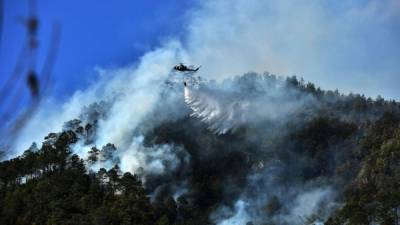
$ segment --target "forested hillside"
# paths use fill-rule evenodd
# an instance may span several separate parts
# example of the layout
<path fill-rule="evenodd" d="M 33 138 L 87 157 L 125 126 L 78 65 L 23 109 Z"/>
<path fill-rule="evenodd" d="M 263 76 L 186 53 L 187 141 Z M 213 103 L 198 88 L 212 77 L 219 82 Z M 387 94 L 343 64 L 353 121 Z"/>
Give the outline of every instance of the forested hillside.
<path fill-rule="evenodd" d="M 264 92 L 266 87 L 270 90 L 284 90 L 285 96 L 268 94 L 268 106 L 279 107 L 290 101 L 297 106 L 286 115 L 273 117 L 261 117 L 239 125 L 229 132 L 219 135 L 208 128 L 207 124 L 192 116 L 189 108 L 180 97 L 167 101 L 173 95 L 182 96 L 182 84 L 168 83 L 164 86 L 165 103 L 154 109 L 135 131 L 142 139 L 132 139 L 140 144 L 131 160 L 143 157 L 143 163 L 140 168 L 133 171 L 121 171 L 124 150 L 112 143 L 102 146 L 95 146 L 95 139 L 100 121 L 107 117 L 108 102 L 97 102 L 82 109 L 82 116 L 65 123 L 63 131 L 49 134 L 40 145 L 34 144 L 20 156 L 0 163 L 0 224 L 177 224 L 194 225 L 217 224 L 290 224 L 312 224 L 316 223 L 337 224 L 399 224 L 400 214 L 400 104 L 394 101 L 387 101 L 380 97 L 373 99 L 357 94 L 342 95 L 337 91 L 324 91 L 293 76 L 285 79 L 273 75 L 249 73 L 232 80 L 229 87 L 240 89 L 244 93 Z M 79 145 L 90 146 L 90 151 L 83 155 L 75 150 Z"/>

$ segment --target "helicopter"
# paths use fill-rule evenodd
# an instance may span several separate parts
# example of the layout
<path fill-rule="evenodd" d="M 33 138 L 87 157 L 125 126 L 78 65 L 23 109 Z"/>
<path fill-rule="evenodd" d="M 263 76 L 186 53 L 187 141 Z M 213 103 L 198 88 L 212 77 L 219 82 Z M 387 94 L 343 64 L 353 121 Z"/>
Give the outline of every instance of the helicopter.
<path fill-rule="evenodd" d="M 182 63 L 179 64 L 173 67 L 174 70 L 181 72 L 197 72 L 200 68 L 202 66 L 200 66 L 196 68 L 195 68 L 192 66 L 187 66 Z"/>

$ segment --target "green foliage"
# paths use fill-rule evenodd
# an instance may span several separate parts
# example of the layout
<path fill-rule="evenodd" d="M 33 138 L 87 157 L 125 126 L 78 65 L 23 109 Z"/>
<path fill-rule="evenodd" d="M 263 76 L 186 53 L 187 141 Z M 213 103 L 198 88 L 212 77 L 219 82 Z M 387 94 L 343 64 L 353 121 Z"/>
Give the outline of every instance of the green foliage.
<path fill-rule="evenodd" d="M 36 151 L 28 150 L 20 157 L 0 163 L 0 224 L 122 224 L 153 224 L 155 220 L 153 209 L 138 177 L 129 173 L 122 174 L 117 166 L 107 171 L 103 169 L 96 173 L 87 173 L 83 160 L 76 155 L 72 155 L 68 145 L 76 142 L 76 137 L 73 132 L 63 132 L 54 140 L 44 144 L 40 150 Z"/>
<path fill-rule="evenodd" d="M 382 118 L 372 125 L 367 136 L 366 136 L 361 145 L 362 150 L 359 157 L 361 166 L 358 175 L 348 187 L 345 194 L 345 205 L 337 212 L 335 216 L 329 219 L 327 224 L 390 224 L 398 224 L 400 221 L 400 161 L 400 117 L 390 113 L 386 113 Z"/>

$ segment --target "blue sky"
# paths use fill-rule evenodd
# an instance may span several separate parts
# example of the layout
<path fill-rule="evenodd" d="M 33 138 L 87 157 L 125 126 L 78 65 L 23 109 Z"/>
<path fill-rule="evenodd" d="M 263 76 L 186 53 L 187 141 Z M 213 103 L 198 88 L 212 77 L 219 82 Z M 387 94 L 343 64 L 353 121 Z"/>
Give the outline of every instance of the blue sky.
<path fill-rule="evenodd" d="M 325 89 L 338 89 L 347 93 L 351 91 L 374 97 L 380 94 L 389 99 L 400 99 L 400 92 L 397 87 L 400 80 L 400 71 L 398 63 L 400 56 L 400 5 L 398 0 L 304 1 L 241 1 L 153 0 L 120 0 L 112 4 L 108 1 L 88 0 L 83 1 L 71 0 L 38 0 L 38 15 L 41 23 L 39 33 L 39 69 L 47 50 L 52 22 L 58 22 L 61 26 L 61 40 L 56 62 L 54 66 L 51 95 L 61 102 L 67 100 L 72 93 L 79 89 L 84 89 L 98 78 L 93 68 L 118 68 L 134 62 L 145 53 L 162 46 L 162 42 L 171 37 L 182 40 L 194 62 L 203 65 L 200 75 L 208 76 L 213 73 L 218 73 L 219 78 L 238 74 L 251 70 L 261 72 L 265 70 L 281 75 L 299 75 Z M 17 17 L 27 15 L 27 1 L 17 0 L 5 0 L 3 29 L 0 54 L 0 84 L 10 74 L 14 66 L 25 35 L 25 28 L 17 23 Z"/>
<path fill-rule="evenodd" d="M 139 1 L 125 0 L 118 1 L 113 4 L 109 1 L 87 0 L 83 1 L 73 0 L 64 1 L 58 0 L 38 0 L 38 15 L 40 20 L 39 37 L 39 69 L 47 50 L 52 23 L 57 21 L 61 26 L 61 40 L 56 63 L 54 67 L 52 87 L 52 94 L 61 99 L 65 98 L 72 94 L 75 90 L 83 88 L 95 79 L 93 70 L 97 65 L 106 68 L 119 67 L 133 62 L 145 52 L 159 45 L 162 41 L 170 36 L 181 36 L 186 13 L 193 5 L 190 0 L 164 0 L 160 1 L 154 0 Z M 17 57 L 25 37 L 25 28 L 17 22 L 17 17 L 27 16 L 28 6 L 27 1 L 17 0 L 4 0 L 4 14 L 3 35 L 1 43 L 0 72 L 0 83 L 4 83 L 4 78 L 8 76 L 16 63 Z"/>

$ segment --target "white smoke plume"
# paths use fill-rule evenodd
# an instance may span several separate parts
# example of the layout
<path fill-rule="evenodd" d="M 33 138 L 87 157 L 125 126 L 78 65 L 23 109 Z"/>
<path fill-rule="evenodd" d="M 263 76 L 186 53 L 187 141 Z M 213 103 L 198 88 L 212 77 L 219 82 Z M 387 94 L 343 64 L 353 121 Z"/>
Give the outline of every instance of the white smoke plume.
<path fill-rule="evenodd" d="M 198 8 L 191 15 L 187 40 L 187 46 L 191 61 L 203 65 L 198 75 L 205 77 L 218 80 L 252 71 L 258 72 L 269 71 L 282 75 L 290 75 L 297 74 L 325 89 L 333 90 L 337 88 L 342 92 L 353 92 L 360 93 L 373 97 L 381 95 L 387 98 L 399 99 L 400 93 L 396 85 L 400 82 L 399 70 L 396 62 L 399 57 L 400 47 L 397 41 L 400 37 L 400 32 L 394 32 L 393 26 L 398 27 L 400 22 L 400 5 L 398 0 L 315 1 L 305 0 L 284 1 L 276 0 L 269 1 L 255 0 L 236 0 L 230 1 L 216 0 L 214 1 L 201 1 Z"/>
<path fill-rule="evenodd" d="M 63 104 L 51 103 L 45 104 L 41 107 L 39 112 L 24 129 L 18 139 L 14 147 L 16 151 L 14 154 L 20 153 L 33 141 L 40 143 L 40 140 L 50 132 L 55 131 L 60 131 L 65 121 L 78 117 L 83 107 L 92 103 L 102 100 L 113 102 L 108 110 L 108 117 L 99 121 L 99 132 L 96 138 L 96 146 L 102 146 L 108 143 L 113 143 L 119 147 L 125 147 L 130 145 L 132 132 L 144 116 L 153 109 L 158 100 L 162 85 L 169 75 L 171 67 L 177 61 L 183 57 L 183 50 L 178 42 L 171 41 L 164 47 L 148 53 L 141 58 L 138 64 L 112 71 L 100 70 L 100 76 L 98 81 L 84 91 L 78 91 L 72 96 L 70 100 Z"/>
<path fill-rule="evenodd" d="M 182 147 L 171 145 L 164 144 L 159 146 L 145 147 L 143 145 L 143 141 L 144 137 L 140 136 L 138 137 L 134 137 L 132 142 L 130 146 L 126 150 L 119 152 L 119 157 L 118 157 L 121 161 L 120 165 L 122 171 L 128 171 L 134 173 L 149 173 L 152 175 L 159 175 L 169 171 L 174 171 L 182 164 L 189 162 L 189 156 L 183 151 Z M 184 156 L 181 158 L 178 157 L 179 153 Z"/>
<path fill-rule="evenodd" d="M 239 200 L 235 203 L 234 210 L 235 211 L 233 216 L 229 217 L 229 215 L 231 212 L 231 210 L 225 207 L 220 208 L 218 211 L 219 216 L 227 216 L 230 218 L 226 219 L 218 218 L 219 217 L 214 218 L 218 223 L 220 225 L 242 225 L 247 223 L 251 221 L 251 217 L 246 211 L 246 207 L 250 207 L 248 203 L 242 200 Z"/>

